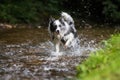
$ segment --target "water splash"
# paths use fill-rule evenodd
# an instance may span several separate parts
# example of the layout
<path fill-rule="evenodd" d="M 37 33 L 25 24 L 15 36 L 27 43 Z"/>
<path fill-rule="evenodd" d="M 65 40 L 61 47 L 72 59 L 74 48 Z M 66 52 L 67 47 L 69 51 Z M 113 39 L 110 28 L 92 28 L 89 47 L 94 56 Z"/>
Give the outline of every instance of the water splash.
<path fill-rule="evenodd" d="M 46 43 L 42 43 L 41 42 L 40 47 L 45 49 L 47 53 L 48 53 L 52 56 L 61 56 L 65 55 L 70 56 L 81 56 L 83 54 L 92 52 L 97 50 L 96 45 L 94 40 L 92 40 L 88 42 L 84 42 L 84 45 L 80 43 L 82 43 L 82 38 L 80 41 L 78 38 L 71 43 L 72 47 L 68 49 L 64 49 L 62 45 L 61 47 L 61 51 L 59 52 L 55 52 L 55 44 L 53 42 L 49 41 L 45 42 Z"/>
<path fill-rule="evenodd" d="M 0 51 L 1 55 L 0 53 L 1 60 L 0 58 L 1 67 L 0 72 L 4 74 L 0 74 L 1 79 L 5 80 L 6 79 L 27 79 L 27 78 L 35 80 L 43 80 L 45 79 L 50 80 L 48 79 L 55 80 L 63 80 L 66 78 L 71 78 L 76 74 L 75 71 L 75 66 L 77 66 L 83 59 L 84 61 L 84 57 L 80 57 L 83 56 L 87 56 L 87 54 L 91 52 L 96 50 L 93 40 L 86 42 L 85 43 L 82 39 L 80 40 L 73 41 L 72 45 L 75 44 L 73 48 L 65 50 L 62 46 L 61 49 L 62 50 L 58 53 L 55 52 L 55 45 L 53 42 L 49 41 L 43 42 L 44 43 L 39 43 L 35 45 L 32 45 L 32 43 L 28 43 L 16 44 L 5 45 L 1 46 Z M 64 74 L 58 74 L 62 72 Z M 79 43 L 79 45 L 74 43 Z M 50 76 L 52 77 L 49 77 Z"/>

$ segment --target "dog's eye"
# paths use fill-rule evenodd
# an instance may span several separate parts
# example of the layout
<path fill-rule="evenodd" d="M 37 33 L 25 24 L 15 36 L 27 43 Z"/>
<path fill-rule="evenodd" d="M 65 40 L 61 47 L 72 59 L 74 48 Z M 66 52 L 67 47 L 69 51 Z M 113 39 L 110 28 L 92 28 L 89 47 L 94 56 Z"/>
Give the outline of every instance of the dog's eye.
<path fill-rule="evenodd" d="M 61 27 L 61 25 L 58 26 Z"/>

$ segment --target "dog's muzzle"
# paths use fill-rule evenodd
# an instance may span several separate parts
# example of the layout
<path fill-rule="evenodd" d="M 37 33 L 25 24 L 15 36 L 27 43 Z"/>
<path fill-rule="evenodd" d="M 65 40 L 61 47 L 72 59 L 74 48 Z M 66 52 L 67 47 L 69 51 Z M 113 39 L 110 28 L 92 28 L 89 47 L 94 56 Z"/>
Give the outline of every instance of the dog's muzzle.
<path fill-rule="evenodd" d="M 59 34 L 59 30 L 56 30 L 56 33 Z"/>

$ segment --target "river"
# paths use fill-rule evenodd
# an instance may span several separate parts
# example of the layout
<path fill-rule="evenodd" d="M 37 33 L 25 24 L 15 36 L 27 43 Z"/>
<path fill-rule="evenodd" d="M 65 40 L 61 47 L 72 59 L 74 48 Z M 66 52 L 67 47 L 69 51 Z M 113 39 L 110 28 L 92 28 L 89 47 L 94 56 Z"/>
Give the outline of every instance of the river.
<path fill-rule="evenodd" d="M 113 34 L 117 32 L 117 30 L 113 28 L 99 28 L 81 29 L 83 28 L 78 29 L 78 33 L 80 41 L 80 49 L 77 51 L 68 51 L 70 50 L 65 51 L 64 49 L 58 54 L 55 53 L 55 48 L 54 44 L 50 39 L 47 29 L 32 29 L 22 28 L 24 29 L 19 29 L 1 30 L 0 33 L 0 80 L 65 80 L 74 78 L 76 74 L 76 66 L 89 57 L 90 52 L 92 52 L 98 49 L 99 49 L 100 45 L 99 42 L 103 40 L 105 40 L 109 38 L 111 34 Z"/>

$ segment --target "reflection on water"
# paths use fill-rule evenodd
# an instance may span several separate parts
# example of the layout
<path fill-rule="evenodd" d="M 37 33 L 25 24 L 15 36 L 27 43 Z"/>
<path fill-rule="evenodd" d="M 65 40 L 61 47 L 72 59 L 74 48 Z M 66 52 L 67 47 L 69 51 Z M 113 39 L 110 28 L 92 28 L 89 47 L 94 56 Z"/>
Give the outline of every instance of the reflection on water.
<path fill-rule="evenodd" d="M 80 48 L 74 51 L 68 50 L 65 51 L 63 48 L 60 53 L 56 53 L 55 50 L 54 44 L 50 41 L 49 40 L 48 36 L 43 36 L 48 33 L 44 30 L 40 31 L 42 30 L 32 29 L 28 30 L 24 29 L 26 30 L 18 30 L 13 30 L 11 34 L 11 31 L 1 32 L 0 35 L 3 36 L 0 40 L 0 80 L 62 80 L 72 78 L 75 76 L 76 72 L 75 67 L 89 56 L 90 51 L 95 51 L 97 48 L 97 44 L 96 42 L 100 40 L 95 40 L 98 38 L 94 37 L 93 39 L 86 37 L 86 32 L 84 35 L 82 31 L 80 32 L 79 33 L 80 44 Z M 23 33 L 27 32 L 26 35 Z M 31 33 L 35 33 L 33 34 L 31 36 Z M 92 36 L 89 34 L 88 34 L 88 35 Z M 104 40 L 104 35 L 103 37 Z M 105 34 L 101 34 L 103 35 Z M 25 41 L 26 40 L 28 41 Z"/>

